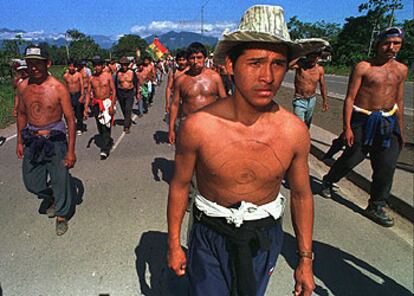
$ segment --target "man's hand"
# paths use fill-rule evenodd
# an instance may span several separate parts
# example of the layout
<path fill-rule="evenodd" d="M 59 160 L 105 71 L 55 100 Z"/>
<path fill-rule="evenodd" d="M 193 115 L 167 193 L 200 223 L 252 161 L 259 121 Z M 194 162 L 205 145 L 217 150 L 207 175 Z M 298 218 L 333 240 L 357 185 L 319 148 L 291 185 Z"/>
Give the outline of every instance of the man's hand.
<path fill-rule="evenodd" d="M 14 108 L 12 114 L 13 117 L 17 118 L 18 112 L 16 108 Z"/>
<path fill-rule="evenodd" d="M 84 120 L 87 120 L 89 116 L 88 112 L 88 108 L 86 106 L 83 114 Z"/>
<path fill-rule="evenodd" d="M 167 104 L 165 108 L 165 113 L 169 114 L 170 110 L 170 105 Z"/>
<path fill-rule="evenodd" d="M 315 288 L 315 286 L 312 268 L 312 260 L 308 258 L 301 258 L 297 267 L 294 273 L 295 283 L 295 287 L 294 296 L 311 296 L 312 292 Z"/>
<path fill-rule="evenodd" d="M 168 137 L 170 145 L 171 144 L 175 144 L 176 136 L 175 132 L 174 130 L 170 130 L 169 133 Z"/>
<path fill-rule="evenodd" d="M 344 135 L 346 142 L 349 147 L 353 147 L 352 146 L 354 143 L 354 135 L 352 129 L 346 129 L 344 133 Z"/>
<path fill-rule="evenodd" d="M 112 103 L 111 106 L 109 108 L 109 113 L 112 117 L 114 114 L 114 106 Z"/>
<path fill-rule="evenodd" d="M 75 153 L 69 153 L 69 151 L 66 155 L 65 159 L 64 160 L 65 166 L 69 169 L 73 167 L 76 161 L 76 157 Z"/>
<path fill-rule="evenodd" d="M 18 159 L 21 159 L 19 160 L 23 159 L 23 144 L 21 143 L 17 143 L 16 152 Z"/>
<path fill-rule="evenodd" d="M 323 103 L 322 110 L 324 112 L 328 111 L 329 107 L 328 103 Z"/>
<path fill-rule="evenodd" d="M 399 140 L 400 148 L 401 149 L 403 149 L 406 143 L 406 141 L 404 136 L 401 132 L 400 137 L 400 142 Z"/>
<path fill-rule="evenodd" d="M 177 246 L 179 247 L 169 248 L 168 253 L 168 266 L 174 271 L 177 276 L 181 276 L 185 275 L 186 265 L 187 261 L 186 256 L 181 246 Z"/>

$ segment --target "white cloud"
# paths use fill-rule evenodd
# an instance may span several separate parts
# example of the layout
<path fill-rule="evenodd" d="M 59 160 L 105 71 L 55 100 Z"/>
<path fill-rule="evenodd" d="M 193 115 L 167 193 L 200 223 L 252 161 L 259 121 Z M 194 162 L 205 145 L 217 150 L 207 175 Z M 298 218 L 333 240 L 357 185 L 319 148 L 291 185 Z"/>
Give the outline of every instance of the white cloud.
<path fill-rule="evenodd" d="M 23 32 L 0 32 L 0 39 L 15 39 L 17 35 L 21 36 L 23 40 L 30 41 L 34 39 L 45 39 L 47 38 L 56 40 L 60 38 L 65 38 L 65 34 L 61 33 L 46 33 L 42 30 L 43 31 Z"/>
<path fill-rule="evenodd" d="M 192 21 L 181 21 L 177 22 L 167 21 L 152 21 L 151 23 L 145 26 L 141 25 L 136 25 L 131 28 L 131 32 L 139 35 L 142 37 L 146 37 L 152 34 L 159 35 L 172 31 L 180 32 L 183 31 L 191 32 L 200 33 L 201 29 L 201 25 L 200 22 Z M 219 22 L 215 23 L 205 23 L 203 26 L 204 34 L 210 36 L 219 38 L 224 30 L 234 30 L 237 26 L 237 24 L 233 22 Z"/>

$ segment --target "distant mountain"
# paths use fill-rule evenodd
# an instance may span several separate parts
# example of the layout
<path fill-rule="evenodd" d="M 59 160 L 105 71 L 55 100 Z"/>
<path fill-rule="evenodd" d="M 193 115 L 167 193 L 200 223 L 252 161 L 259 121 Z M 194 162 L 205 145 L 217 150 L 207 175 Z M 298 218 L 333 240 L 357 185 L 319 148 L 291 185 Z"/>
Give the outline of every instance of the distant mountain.
<path fill-rule="evenodd" d="M 28 32 L 21 30 L 13 30 L 5 28 L 0 28 L 0 48 L 2 48 L 3 40 L 11 39 L 15 38 L 16 34 L 21 34 L 23 39 L 27 41 L 35 44 L 43 42 L 59 47 L 67 43 L 64 33 L 54 33 L 50 34 L 41 32 Z M 105 49 L 111 48 L 114 43 L 116 43 L 117 39 L 113 37 L 101 35 L 90 35 L 97 44 L 101 47 Z"/>
<path fill-rule="evenodd" d="M 189 32 L 178 32 L 171 31 L 161 35 L 151 35 L 145 38 L 147 43 L 151 43 L 156 36 L 160 41 L 163 44 L 167 47 L 172 50 L 179 48 L 182 48 L 186 47 L 193 42 L 200 42 L 207 45 L 211 46 L 215 46 L 218 41 L 218 39 L 214 37 L 202 35 L 197 33 Z"/>

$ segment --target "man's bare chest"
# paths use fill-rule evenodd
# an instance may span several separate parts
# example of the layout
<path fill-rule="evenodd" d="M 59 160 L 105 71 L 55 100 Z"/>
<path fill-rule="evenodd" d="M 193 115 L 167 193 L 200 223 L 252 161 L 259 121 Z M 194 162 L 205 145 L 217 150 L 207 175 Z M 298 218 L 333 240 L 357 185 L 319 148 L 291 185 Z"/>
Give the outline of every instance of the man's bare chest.
<path fill-rule="evenodd" d="M 108 79 L 103 77 L 101 79 L 100 77 L 98 78 L 94 77 L 91 81 L 92 87 L 95 89 L 108 88 L 110 83 Z"/>
<path fill-rule="evenodd" d="M 31 119 L 37 120 L 55 112 L 58 108 L 60 111 L 60 105 L 59 96 L 53 87 L 49 88 L 40 87 L 36 86 L 28 86 L 22 95 L 23 102 L 27 113 Z"/>
<path fill-rule="evenodd" d="M 217 90 L 215 86 L 211 81 L 204 79 L 197 80 L 191 79 L 188 81 L 184 81 L 183 86 L 181 91 L 182 97 L 183 99 L 187 99 L 191 100 L 193 98 L 206 97 L 213 96 L 217 94 Z"/>
<path fill-rule="evenodd" d="M 129 72 L 125 73 L 119 72 L 118 74 L 118 78 L 120 82 L 128 82 L 128 83 L 132 82 L 133 78 L 133 76 L 132 72 Z"/>
<path fill-rule="evenodd" d="M 368 71 L 363 77 L 363 86 L 374 88 L 395 87 L 403 80 L 403 74 L 399 71 L 395 69 L 383 69 L 373 68 Z"/>

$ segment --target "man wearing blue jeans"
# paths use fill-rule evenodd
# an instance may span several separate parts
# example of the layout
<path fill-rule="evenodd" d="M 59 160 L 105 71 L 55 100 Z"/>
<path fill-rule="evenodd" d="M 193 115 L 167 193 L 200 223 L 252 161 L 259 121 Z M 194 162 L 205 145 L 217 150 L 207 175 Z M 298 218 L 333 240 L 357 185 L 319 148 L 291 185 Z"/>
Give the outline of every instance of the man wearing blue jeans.
<path fill-rule="evenodd" d="M 309 54 L 304 58 L 299 59 L 291 68 L 296 70 L 294 83 L 295 87 L 295 95 L 293 101 L 293 111 L 310 129 L 310 126 L 316 102 L 316 89 L 319 82 L 320 90 L 323 100 L 323 105 L 322 107 L 324 112 L 328 110 L 325 79 L 324 78 L 324 68 L 317 63 L 321 56 L 323 50 L 319 50 Z"/>

